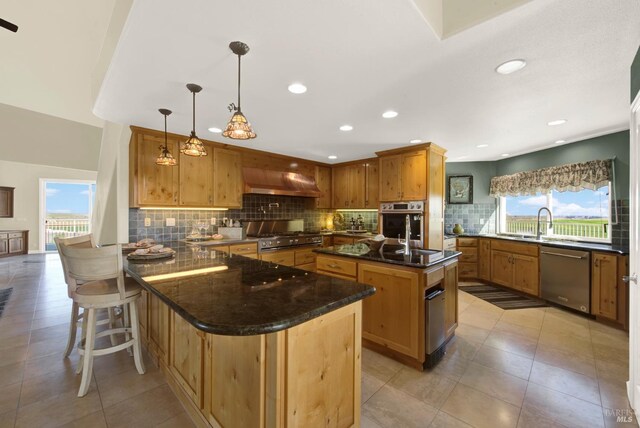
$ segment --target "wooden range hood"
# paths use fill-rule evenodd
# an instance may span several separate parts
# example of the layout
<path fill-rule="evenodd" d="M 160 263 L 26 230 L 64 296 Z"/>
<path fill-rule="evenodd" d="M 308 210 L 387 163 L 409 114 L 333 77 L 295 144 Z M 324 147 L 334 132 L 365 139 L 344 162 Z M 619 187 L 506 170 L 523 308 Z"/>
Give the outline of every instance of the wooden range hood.
<path fill-rule="evenodd" d="M 260 168 L 243 167 L 244 191 L 245 194 L 259 194 L 280 195 L 306 197 L 317 198 L 321 196 L 321 192 L 318 187 L 314 179 L 298 173 L 282 171 L 258 169 Z"/>

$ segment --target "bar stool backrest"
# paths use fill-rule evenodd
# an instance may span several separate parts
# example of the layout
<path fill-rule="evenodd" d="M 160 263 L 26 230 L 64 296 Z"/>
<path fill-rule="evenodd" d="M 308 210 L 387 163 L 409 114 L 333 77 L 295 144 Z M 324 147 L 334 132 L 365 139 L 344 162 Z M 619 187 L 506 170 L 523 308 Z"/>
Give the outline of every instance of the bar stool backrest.
<path fill-rule="evenodd" d="M 61 245 L 65 245 L 66 247 L 77 248 L 97 248 L 93 235 L 90 233 L 88 234 L 75 237 L 65 238 L 54 237 L 54 242 L 59 253 L 68 290 L 68 297 L 72 298 L 77 286 L 75 281 L 69 275 L 66 260 L 62 255 L 60 249 Z"/>

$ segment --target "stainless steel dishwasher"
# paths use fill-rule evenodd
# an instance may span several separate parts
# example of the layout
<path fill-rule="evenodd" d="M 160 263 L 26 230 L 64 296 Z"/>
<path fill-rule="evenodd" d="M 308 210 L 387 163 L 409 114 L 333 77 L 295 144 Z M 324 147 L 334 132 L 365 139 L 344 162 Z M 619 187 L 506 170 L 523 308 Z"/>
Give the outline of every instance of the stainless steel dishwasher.
<path fill-rule="evenodd" d="M 590 313 L 590 255 L 589 251 L 574 250 L 545 246 L 540 246 L 541 298 L 586 313 Z"/>
<path fill-rule="evenodd" d="M 425 334 L 425 351 L 426 357 L 424 365 L 425 368 L 433 367 L 444 356 L 445 350 L 444 342 L 445 342 L 445 291 L 436 287 L 425 291 L 425 319 L 426 323 Z"/>

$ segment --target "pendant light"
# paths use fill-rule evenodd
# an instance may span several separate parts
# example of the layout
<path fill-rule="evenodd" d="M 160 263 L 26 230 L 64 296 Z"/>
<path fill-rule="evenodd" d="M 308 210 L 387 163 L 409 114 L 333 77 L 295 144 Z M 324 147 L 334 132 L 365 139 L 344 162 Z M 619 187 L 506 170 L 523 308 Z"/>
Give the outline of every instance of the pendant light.
<path fill-rule="evenodd" d="M 199 85 L 190 83 L 186 85 L 187 89 L 193 94 L 193 125 L 192 130 L 190 136 L 187 141 L 181 144 L 180 151 L 183 154 L 196 157 L 207 156 L 207 152 L 205 147 L 201 140 L 197 136 L 195 130 L 195 97 L 196 93 L 198 93 L 203 89 Z"/>
<path fill-rule="evenodd" d="M 164 117 L 164 136 L 165 142 L 164 146 L 160 146 L 160 153 L 156 161 L 156 165 L 167 166 L 177 166 L 177 161 L 170 152 L 168 148 L 167 135 L 167 116 L 173 113 L 172 111 L 167 109 L 159 109 L 159 111 Z"/>
<path fill-rule="evenodd" d="M 234 54 L 238 55 L 238 102 L 237 107 L 233 102 L 229 106 L 229 111 L 234 112 L 231 119 L 222 135 L 229 138 L 243 140 L 256 138 L 256 136 L 246 118 L 241 111 L 240 95 L 241 69 L 241 57 L 249 51 L 249 46 L 242 42 L 236 41 L 230 43 L 229 47 Z"/>

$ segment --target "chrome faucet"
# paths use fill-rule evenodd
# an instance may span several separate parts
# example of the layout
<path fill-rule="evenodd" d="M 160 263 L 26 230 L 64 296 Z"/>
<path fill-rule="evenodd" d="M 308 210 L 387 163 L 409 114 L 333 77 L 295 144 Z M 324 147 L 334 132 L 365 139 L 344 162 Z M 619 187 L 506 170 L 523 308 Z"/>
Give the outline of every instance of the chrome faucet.
<path fill-rule="evenodd" d="M 549 225 L 548 227 L 552 228 L 553 226 L 553 217 L 552 213 L 550 209 L 546 207 L 543 207 L 539 209 L 537 216 L 536 236 L 536 240 L 541 240 L 540 221 L 541 211 L 546 210 L 549 214 L 550 220 Z"/>
<path fill-rule="evenodd" d="M 411 222 L 410 214 L 406 214 L 405 225 L 405 242 L 404 255 L 410 255 L 411 253 L 410 245 L 411 229 L 410 220 Z"/>

